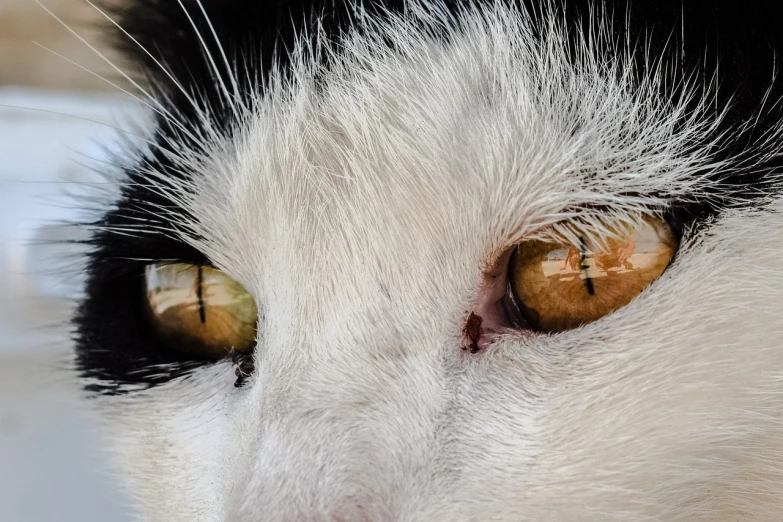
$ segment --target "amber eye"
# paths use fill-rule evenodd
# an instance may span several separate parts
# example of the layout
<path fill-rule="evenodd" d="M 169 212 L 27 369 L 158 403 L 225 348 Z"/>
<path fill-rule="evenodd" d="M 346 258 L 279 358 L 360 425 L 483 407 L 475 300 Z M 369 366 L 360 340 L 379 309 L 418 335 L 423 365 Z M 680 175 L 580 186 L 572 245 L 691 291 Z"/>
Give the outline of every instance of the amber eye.
<path fill-rule="evenodd" d="M 678 241 L 669 225 L 661 218 L 647 217 L 637 227 L 619 230 L 614 228 L 615 237 L 595 245 L 533 240 L 520 244 L 513 255 L 509 270 L 509 280 L 514 302 L 530 327 L 538 331 L 557 332 L 571 329 L 596 320 L 626 305 L 666 270 L 678 247 Z"/>
<path fill-rule="evenodd" d="M 210 267 L 185 264 L 154 264 L 146 267 L 145 282 L 149 316 L 154 329 L 167 345 L 179 350 L 202 357 L 220 358 L 236 352 L 248 351 L 255 345 L 256 333 L 257 309 L 254 299 L 240 284 L 220 271 Z"/>

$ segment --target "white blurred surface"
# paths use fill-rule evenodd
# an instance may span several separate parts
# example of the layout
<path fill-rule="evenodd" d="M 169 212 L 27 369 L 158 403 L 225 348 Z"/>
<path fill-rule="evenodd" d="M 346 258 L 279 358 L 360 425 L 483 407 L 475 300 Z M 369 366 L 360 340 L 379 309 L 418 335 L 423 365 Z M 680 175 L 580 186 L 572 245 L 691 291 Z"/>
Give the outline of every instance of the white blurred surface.
<path fill-rule="evenodd" d="M 125 501 L 108 469 L 108 460 L 102 452 L 95 419 L 78 398 L 79 390 L 65 368 L 69 352 L 67 323 L 69 307 L 66 297 L 75 285 L 62 284 L 58 276 L 47 271 L 56 264 L 57 246 L 34 247 L 30 245 L 41 227 L 78 217 L 77 205 L 59 196 L 65 188 L 79 189 L 73 182 L 101 181 L 80 163 L 92 164 L 107 157 L 102 145 L 116 141 L 116 133 L 109 127 L 54 113 L 63 113 L 116 125 L 126 122 L 131 105 L 117 97 L 92 95 L 86 96 L 0 89 L 0 521 L 5 522 L 107 522 L 131 520 Z M 49 228 L 48 235 L 59 235 L 65 229 Z M 35 112 L 7 106 L 35 108 Z"/>

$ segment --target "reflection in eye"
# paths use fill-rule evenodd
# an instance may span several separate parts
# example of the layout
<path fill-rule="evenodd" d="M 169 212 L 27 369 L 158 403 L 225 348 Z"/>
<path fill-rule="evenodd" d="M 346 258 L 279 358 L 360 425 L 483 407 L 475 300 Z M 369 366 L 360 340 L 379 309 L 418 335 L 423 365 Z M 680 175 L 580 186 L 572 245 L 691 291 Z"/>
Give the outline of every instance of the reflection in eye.
<path fill-rule="evenodd" d="M 185 264 L 158 264 L 146 266 L 145 282 L 149 316 L 155 330 L 168 346 L 191 354 L 213 358 L 221 358 L 235 352 L 249 351 L 255 345 L 257 313 L 257 307 L 251 295 L 238 283 L 220 271 L 210 267 Z"/>
<path fill-rule="evenodd" d="M 678 242 L 668 224 L 659 218 L 648 217 L 635 229 L 616 232 L 617 237 L 607 239 L 600 245 L 591 246 L 583 242 L 579 245 L 534 240 L 520 244 L 512 258 L 509 274 L 510 286 L 515 303 L 530 326 L 539 331 L 556 332 L 574 328 L 596 320 L 627 304 L 665 271 L 676 251 Z"/>

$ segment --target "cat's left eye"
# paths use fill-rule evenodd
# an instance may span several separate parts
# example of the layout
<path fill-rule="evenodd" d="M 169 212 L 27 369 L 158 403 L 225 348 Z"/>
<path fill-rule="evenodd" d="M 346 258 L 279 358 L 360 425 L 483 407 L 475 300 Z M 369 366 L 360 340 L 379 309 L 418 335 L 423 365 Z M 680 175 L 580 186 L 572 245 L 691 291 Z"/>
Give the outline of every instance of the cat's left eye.
<path fill-rule="evenodd" d="M 665 271 L 675 254 L 679 242 L 670 225 L 663 219 L 649 216 L 634 226 L 620 229 L 607 225 L 607 230 L 615 229 L 613 236 L 598 244 L 583 243 L 577 246 L 566 241 L 547 241 L 533 240 L 517 245 L 509 266 L 509 285 L 510 315 L 514 323 L 536 331 L 557 332 L 575 328 L 599 319 L 628 304 Z M 514 312 L 522 317 L 514 321 Z"/>
<path fill-rule="evenodd" d="M 145 291 L 149 319 L 155 331 L 166 346 L 197 356 L 218 359 L 237 352 L 247 352 L 256 345 L 257 307 L 253 298 L 242 285 L 219 270 L 206 266 L 176 263 L 147 265 L 145 273 Z"/>

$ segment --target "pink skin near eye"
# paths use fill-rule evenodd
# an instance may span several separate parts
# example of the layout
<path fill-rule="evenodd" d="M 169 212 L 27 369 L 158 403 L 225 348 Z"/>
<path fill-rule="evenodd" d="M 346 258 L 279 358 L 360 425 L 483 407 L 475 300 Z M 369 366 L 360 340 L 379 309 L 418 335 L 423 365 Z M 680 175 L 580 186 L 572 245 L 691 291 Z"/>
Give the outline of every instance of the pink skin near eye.
<path fill-rule="evenodd" d="M 463 351 L 475 354 L 488 347 L 497 335 L 510 327 L 502 301 L 506 293 L 508 283 L 507 268 L 513 249 L 509 249 L 494 262 L 491 269 L 485 270 L 482 284 L 474 306 L 471 311 L 467 312 L 463 329 Z"/>

